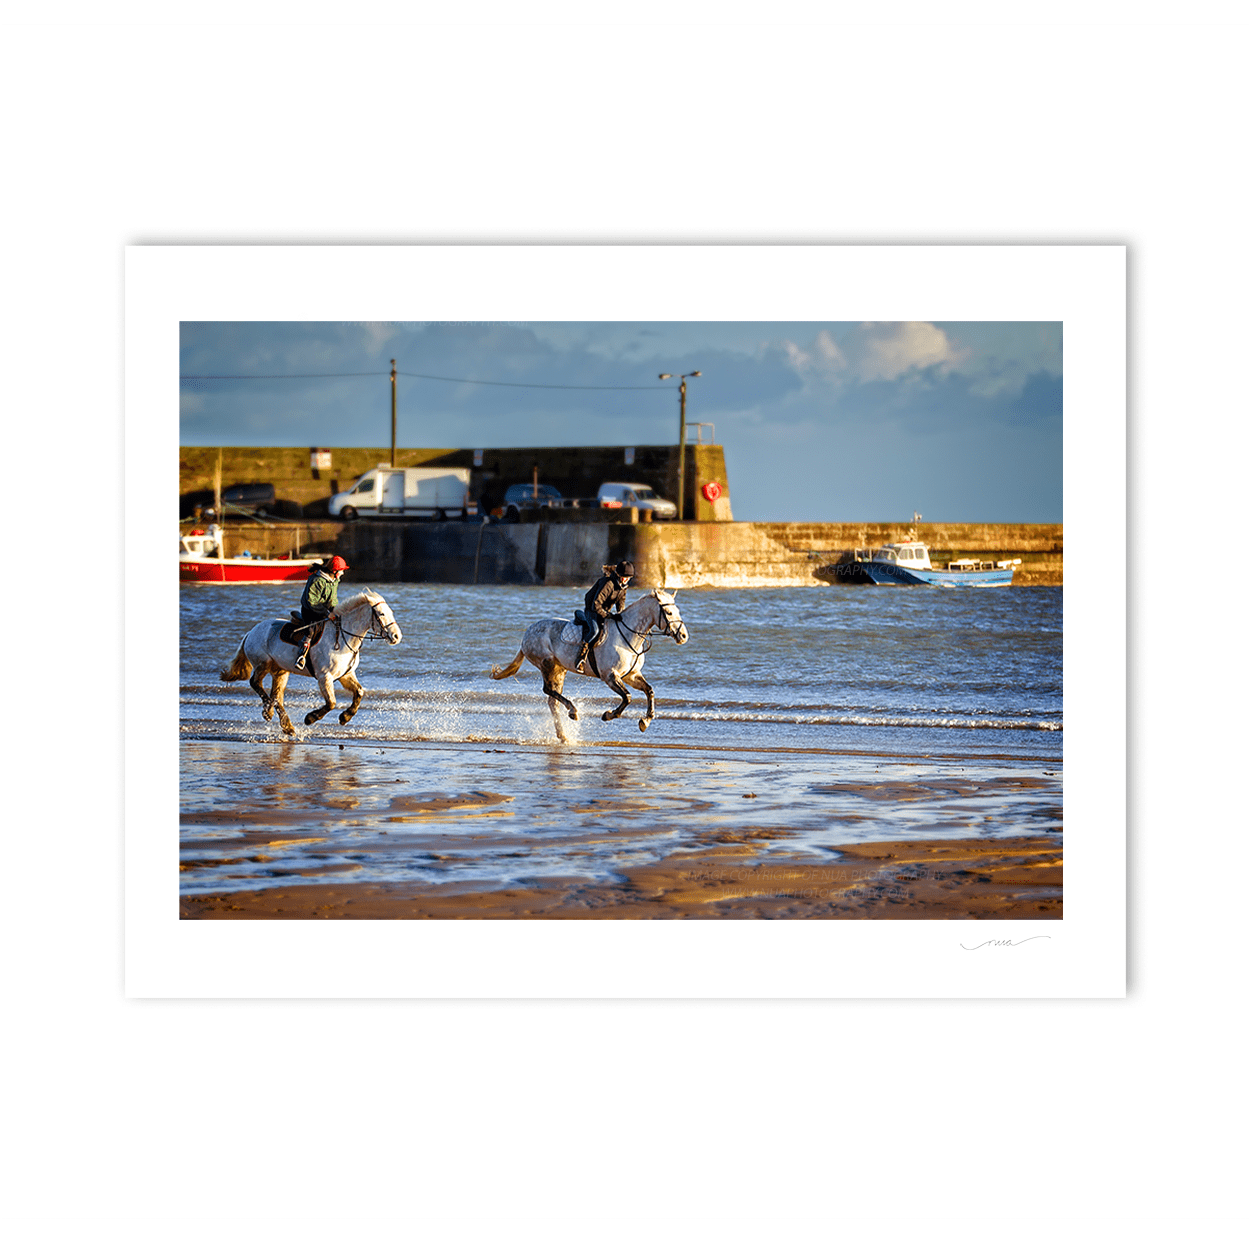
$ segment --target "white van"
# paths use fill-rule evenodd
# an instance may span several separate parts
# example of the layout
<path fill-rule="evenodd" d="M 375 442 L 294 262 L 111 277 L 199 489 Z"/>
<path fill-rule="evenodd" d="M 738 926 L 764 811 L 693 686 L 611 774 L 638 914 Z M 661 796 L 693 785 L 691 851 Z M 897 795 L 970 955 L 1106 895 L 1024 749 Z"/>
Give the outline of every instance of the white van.
<path fill-rule="evenodd" d="M 330 515 L 348 521 L 361 517 L 393 518 L 418 517 L 440 520 L 453 516 L 464 517 L 475 514 L 477 509 L 469 494 L 469 470 L 465 468 L 392 468 L 388 465 L 381 465 L 361 477 L 347 490 L 333 495 L 328 508 Z"/>
<path fill-rule="evenodd" d="M 651 487 L 640 483 L 611 482 L 600 485 L 598 496 L 600 505 L 605 508 L 634 507 L 651 510 L 655 518 L 660 519 L 676 518 L 677 510 L 676 504 L 659 496 Z"/>

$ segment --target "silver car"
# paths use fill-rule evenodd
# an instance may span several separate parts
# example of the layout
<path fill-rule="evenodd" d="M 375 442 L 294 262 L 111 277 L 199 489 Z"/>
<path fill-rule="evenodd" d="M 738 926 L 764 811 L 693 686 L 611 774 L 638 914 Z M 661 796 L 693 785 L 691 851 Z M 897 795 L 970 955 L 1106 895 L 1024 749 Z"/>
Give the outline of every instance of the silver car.
<path fill-rule="evenodd" d="M 651 510 L 654 517 L 667 519 L 676 517 L 677 511 L 675 503 L 661 497 L 650 487 L 642 483 L 613 482 L 602 484 L 599 489 L 598 497 L 602 507 L 634 507 Z"/>

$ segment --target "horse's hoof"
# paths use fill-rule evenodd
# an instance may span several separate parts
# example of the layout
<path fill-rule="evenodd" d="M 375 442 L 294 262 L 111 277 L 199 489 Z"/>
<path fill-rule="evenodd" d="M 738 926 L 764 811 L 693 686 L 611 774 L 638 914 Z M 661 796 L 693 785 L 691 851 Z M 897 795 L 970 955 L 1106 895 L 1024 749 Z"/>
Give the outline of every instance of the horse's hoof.
<path fill-rule="evenodd" d="M 341 725 L 345 725 L 351 720 L 351 713 L 345 712 L 340 714 L 339 720 Z"/>
<path fill-rule="evenodd" d="M 311 712 L 305 716 L 304 723 L 306 726 L 314 724 L 317 718 Z"/>
<path fill-rule="evenodd" d="M 645 732 L 650 722 L 646 718 L 642 718 L 639 722 L 639 728 L 641 732 Z"/>
<path fill-rule="evenodd" d="M 571 720 L 576 721 L 579 719 L 579 714 L 576 708 L 570 705 L 568 709 L 568 715 Z"/>

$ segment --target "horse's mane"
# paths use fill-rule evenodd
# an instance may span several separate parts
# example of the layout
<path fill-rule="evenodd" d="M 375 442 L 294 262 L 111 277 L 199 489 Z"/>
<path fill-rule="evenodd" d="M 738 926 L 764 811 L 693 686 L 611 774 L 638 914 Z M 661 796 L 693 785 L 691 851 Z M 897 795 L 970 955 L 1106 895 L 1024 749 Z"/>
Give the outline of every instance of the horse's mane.
<path fill-rule="evenodd" d="M 675 602 L 672 593 L 662 588 L 652 588 L 641 594 L 637 598 L 627 605 L 627 609 L 639 605 L 648 599 L 654 599 L 660 606 L 666 601 Z"/>
<path fill-rule="evenodd" d="M 352 610 L 365 604 L 373 604 L 378 598 L 375 592 L 367 589 L 354 595 L 339 606 L 339 613 Z"/>

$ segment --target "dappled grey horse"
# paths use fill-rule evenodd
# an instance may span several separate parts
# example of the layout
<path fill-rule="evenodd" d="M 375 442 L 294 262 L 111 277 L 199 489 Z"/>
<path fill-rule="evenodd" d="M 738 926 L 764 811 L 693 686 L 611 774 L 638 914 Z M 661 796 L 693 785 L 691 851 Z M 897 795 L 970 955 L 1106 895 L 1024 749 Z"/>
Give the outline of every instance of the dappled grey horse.
<path fill-rule="evenodd" d="M 654 690 L 640 674 L 652 634 L 659 633 L 672 638 L 680 645 L 689 640 L 672 592 L 656 589 L 643 596 L 625 608 L 621 615 L 607 618 L 602 639 L 591 653 L 599 677 L 622 699 L 618 706 L 602 713 L 604 722 L 620 717 L 630 702 L 627 686 L 646 693 L 647 709 L 638 726 L 644 732 L 655 716 Z M 505 668 L 492 667 L 491 677 L 501 679 L 515 675 L 526 658 L 539 669 L 559 740 L 567 741 L 558 709 L 563 704 L 572 720 L 580 719 L 576 706 L 562 693 L 565 673 L 576 673 L 576 661 L 583 637 L 581 625 L 575 621 L 547 619 L 533 623 L 526 631 L 516 657 Z"/>
<path fill-rule="evenodd" d="M 337 608 L 339 622 L 327 622 L 319 640 L 312 645 L 307 658 L 308 670 L 297 669 L 296 663 L 303 645 L 296 621 L 280 619 L 258 623 L 244 636 L 231 663 L 219 674 L 225 682 L 247 679 L 262 701 L 262 715 L 270 721 L 276 708 L 283 732 L 293 735 L 295 731 L 284 707 L 283 694 L 290 674 L 314 676 L 321 690 L 325 704 L 309 712 L 304 719 L 306 726 L 315 723 L 336 707 L 333 685 L 337 681 L 352 697 L 351 705 L 340 714 L 340 724 L 347 724 L 357 712 L 365 691 L 355 674 L 364 640 L 369 637 L 383 638 L 394 646 L 403 636 L 384 597 L 366 588 Z M 273 679 L 268 694 L 262 686 L 263 679 L 270 674 Z"/>

